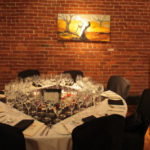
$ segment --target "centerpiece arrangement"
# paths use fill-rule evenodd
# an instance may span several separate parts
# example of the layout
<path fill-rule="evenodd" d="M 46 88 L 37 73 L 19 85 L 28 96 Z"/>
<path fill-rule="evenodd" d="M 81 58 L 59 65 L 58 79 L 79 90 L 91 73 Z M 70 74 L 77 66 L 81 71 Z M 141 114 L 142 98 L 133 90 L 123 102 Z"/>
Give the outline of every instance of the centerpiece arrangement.
<path fill-rule="evenodd" d="M 46 124 L 50 126 L 82 110 L 90 106 L 95 105 L 99 100 L 100 102 L 100 96 L 104 89 L 102 84 L 94 83 L 90 78 L 86 77 L 77 76 L 76 81 L 76 82 L 71 78 L 70 74 L 62 74 L 56 75 L 50 74 L 52 75 L 45 75 L 29 77 L 24 80 L 16 80 L 9 83 L 5 85 L 5 92 L 6 100 L 7 104 L 8 104 L 22 112 L 32 116 L 34 118 L 45 123 Z"/>

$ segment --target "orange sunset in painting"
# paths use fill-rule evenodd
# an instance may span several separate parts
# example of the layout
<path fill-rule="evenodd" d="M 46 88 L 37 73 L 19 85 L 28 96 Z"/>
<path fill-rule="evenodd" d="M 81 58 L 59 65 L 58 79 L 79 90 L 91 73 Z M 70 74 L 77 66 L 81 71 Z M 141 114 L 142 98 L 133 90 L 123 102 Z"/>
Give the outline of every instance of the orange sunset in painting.
<path fill-rule="evenodd" d="M 57 31 L 59 40 L 74 41 L 93 41 L 98 42 L 100 41 L 105 42 L 109 42 L 110 40 L 110 16 L 108 15 L 86 15 L 68 14 L 58 14 L 58 29 Z"/>

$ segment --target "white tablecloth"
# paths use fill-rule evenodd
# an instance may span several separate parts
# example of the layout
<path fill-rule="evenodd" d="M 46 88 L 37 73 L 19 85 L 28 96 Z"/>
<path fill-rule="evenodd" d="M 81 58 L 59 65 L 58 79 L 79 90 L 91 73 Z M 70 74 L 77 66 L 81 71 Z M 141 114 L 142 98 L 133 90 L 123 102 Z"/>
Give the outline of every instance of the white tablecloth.
<path fill-rule="evenodd" d="M 26 144 L 26 150 L 71 150 L 72 143 L 70 133 L 67 132 L 65 128 L 58 123 L 52 128 L 48 130 L 47 128 L 45 131 L 46 126 L 38 121 L 34 121 L 35 126 L 36 125 L 40 125 L 34 132 L 34 128 L 32 133 L 32 131 L 31 130 L 31 135 L 28 131 L 30 127 L 30 126 L 24 131 L 25 140 Z M 27 115 L 26 115 L 19 111 L 1 102 L 0 103 L 0 121 L 1 123 L 5 123 L 13 126 L 14 125 L 20 121 L 24 119 L 34 119 Z M 44 134 L 42 136 L 41 133 L 45 130 Z M 56 130 L 59 128 L 60 132 Z M 29 135 L 26 135 L 25 133 L 29 133 Z M 47 131 L 49 133 L 46 135 Z M 62 130 L 63 132 L 60 131 Z M 31 126 L 32 128 L 32 125 Z"/>
<path fill-rule="evenodd" d="M 91 115 L 93 115 L 96 117 L 98 117 L 106 115 L 117 114 L 121 115 L 125 117 L 127 112 L 127 106 L 125 101 L 119 96 L 111 91 L 107 91 L 102 94 L 105 98 L 105 100 L 104 100 L 95 106 L 90 107 L 60 122 L 55 125 L 50 129 L 46 129 L 46 126 L 42 123 L 36 121 L 23 132 L 25 137 L 26 145 L 26 150 L 71 150 L 72 148 L 72 144 L 71 133 L 73 129 L 74 128 L 79 125 L 83 123 L 81 118 L 87 117 Z M 5 123 L 10 125 L 14 125 L 18 122 L 24 119 L 34 119 L 29 116 L 1 102 L 0 103 L 0 122 Z M 120 98 L 123 102 L 123 105 L 112 105 L 114 106 L 108 105 L 108 99 L 110 98 L 116 100 L 120 100 Z M 44 134 L 40 134 L 44 131 L 45 130 Z"/>

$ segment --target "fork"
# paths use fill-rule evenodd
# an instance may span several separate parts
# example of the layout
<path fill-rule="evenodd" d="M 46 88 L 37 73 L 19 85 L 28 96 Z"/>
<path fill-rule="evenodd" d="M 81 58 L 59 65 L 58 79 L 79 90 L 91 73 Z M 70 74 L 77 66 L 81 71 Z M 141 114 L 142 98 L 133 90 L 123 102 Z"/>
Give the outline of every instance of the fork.
<path fill-rule="evenodd" d="M 48 135 L 50 128 L 51 127 L 48 127 L 46 132 L 45 135 L 46 137 Z"/>
<path fill-rule="evenodd" d="M 48 126 L 46 126 L 40 134 L 41 137 L 45 132 L 47 130 Z"/>

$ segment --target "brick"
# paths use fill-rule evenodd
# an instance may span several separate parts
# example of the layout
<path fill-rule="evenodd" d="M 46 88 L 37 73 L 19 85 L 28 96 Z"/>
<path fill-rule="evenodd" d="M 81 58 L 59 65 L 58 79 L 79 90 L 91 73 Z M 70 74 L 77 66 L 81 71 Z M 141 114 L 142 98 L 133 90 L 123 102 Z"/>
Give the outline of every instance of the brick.
<path fill-rule="evenodd" d="M 150 4 L 145 1 L 141 1 L 133 0 L 132 2 L 128 0 L 106 0 L 102 1 L 98 0 L 88 0 L 84 1 L 80 0 L 56 0 L 43 0 L 33 1 L 7 0 L 7 4 L 4 0 L 0 2 L 0 47 L 0 65 L 1 69 L 0 84 L 0 89 L 3 89 L 5 84 L 16 77 L 18 71 L 30 68 L 34 69 L 38 68 L 41 73 L 52 73 L 56 74 L 65 71 L 63 70 L 75 69 L 82 70 L 86 76 L 92 77 L 92 79 L 105 85 L 106 85 L 109 77 L 114 74 L 123 76 L 129 79 L 132 84 L 131 87 L 130 93 L 141 93 L 146 88 L 150 87 L 150 63 L 149 59 L 150 55 L 150 23 L 149 19 L 150 9 Z M 110 42 L 106 43 L 98 42 L 100 43 L 76 42 L 66 42 L 57 40 L 57 13 L 95 14 L 103 14 L 111 16 L 111 37 Z M 113 52 L 106 51 L 110 48 L 114 48 Z"/>

